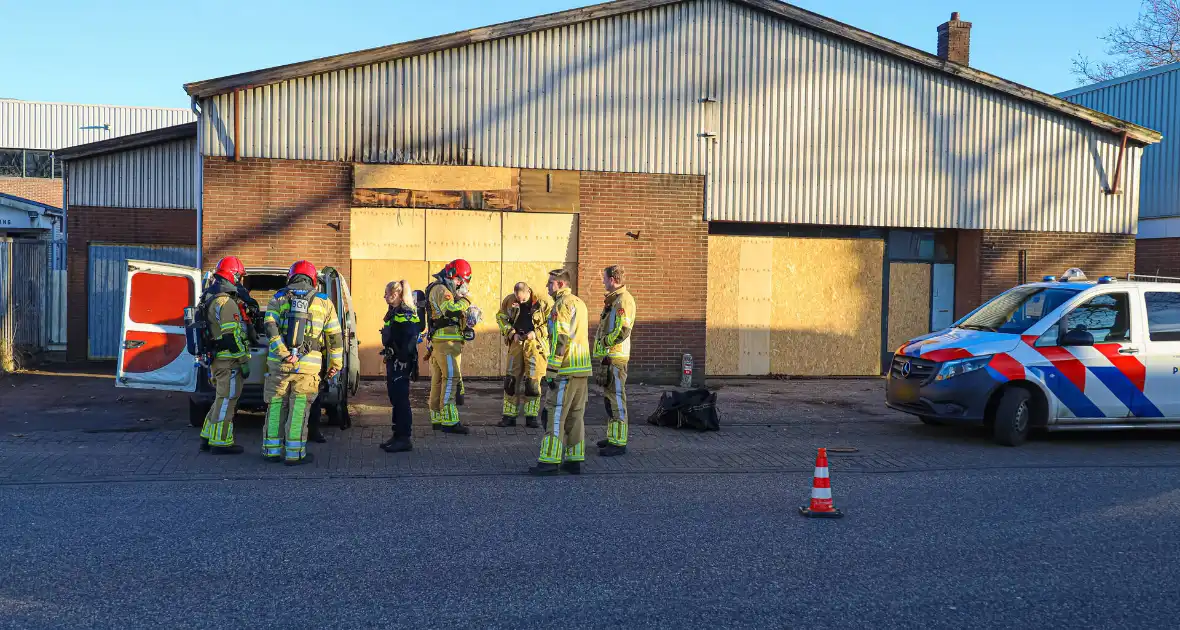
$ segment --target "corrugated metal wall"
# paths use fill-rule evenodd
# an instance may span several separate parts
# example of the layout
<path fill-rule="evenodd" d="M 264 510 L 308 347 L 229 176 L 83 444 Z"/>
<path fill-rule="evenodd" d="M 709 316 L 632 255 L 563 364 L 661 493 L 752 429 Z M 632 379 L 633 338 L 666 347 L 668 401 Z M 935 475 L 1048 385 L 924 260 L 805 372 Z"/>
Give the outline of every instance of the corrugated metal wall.
<path fill-rule="evenodd" d="M 141 245 L 91 244 L 89 248 L 88 313 L 89 359 L 117 359 L 120 341 L 126 285 L 127 260 L 142 260 L 196 266 L 196 252 L 194 247 Z"/>
<path fill-rule="evenodd" d="M 161 144 L 70 161 L 67 168 L 68 204 L 72 206 L 88 206 L 126 208 L 196 209 L 198 190 L 196 179 L 198 157 L 195 137 Z"/>
<path fill-rule="evenodd" d="M 1108 196 L 1103 191 L 1114 170 L 1118 138 L 1076 120 L 724 0 L 692 0 L 645 11 L 242 91 L 242 156 L 308 160 L 440 163 L 583 170 L 708 174 L 707 219 L 714 220 L 854 225 L 1133 233 L 1138 199 L 1138 148 L 1129 152 L 1126 195 Z M 216 157 L 231 154 L 234 95 L 226 94 L 203 100 L 203 151 Z"/>
<path fill-rule="evenodd" d="M 155 108 L 34 102 L 5 99 L 0 99 L 0 148 L 12 148 L 54 150 L 195 121 L 195 116 L 190 110 L 171 108 Z"/>
<path fill-rule="evenodd" d="M 65 276 L 64 261 L 65 241 L 0 239 L 0 337 L 14 340 L 16 345 L 26 351 L 39 351 L 51 348 L 65 343 Z"/>
<path fill-rule="evenodd" d="M 1142 159 L 1140 189 L 1140 218 L 1180 216 L 1180 136 L 1180 92 L 1180 63 L 1170 65 L 1168 70 L 1114 84 L 1068 92 L 1063 95 L 1066 100 L 1163 132 L 1163 141 L 1144 150 Z"/>

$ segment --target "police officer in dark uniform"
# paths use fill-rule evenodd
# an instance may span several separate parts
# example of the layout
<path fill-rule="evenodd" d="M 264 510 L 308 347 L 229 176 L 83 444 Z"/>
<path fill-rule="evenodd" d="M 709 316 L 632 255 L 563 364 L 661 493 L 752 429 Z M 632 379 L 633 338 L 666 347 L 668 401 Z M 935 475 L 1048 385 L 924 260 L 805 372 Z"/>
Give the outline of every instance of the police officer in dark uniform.
<path fill-rule="evenodd" d="M 406 280 L 389 282 L 386 288 L 385 299 L 389 307 L 386 314 L 381 334 L 385 360 L 387 392 L 392 406 L 392 437 L 379 446 L 388 453 L 411 451 L 412 413 L 409 395 L 411 379 L 415 378 L 418 360 L 417 345 L 421 329 L 421 322 L 414 294 Z"/>

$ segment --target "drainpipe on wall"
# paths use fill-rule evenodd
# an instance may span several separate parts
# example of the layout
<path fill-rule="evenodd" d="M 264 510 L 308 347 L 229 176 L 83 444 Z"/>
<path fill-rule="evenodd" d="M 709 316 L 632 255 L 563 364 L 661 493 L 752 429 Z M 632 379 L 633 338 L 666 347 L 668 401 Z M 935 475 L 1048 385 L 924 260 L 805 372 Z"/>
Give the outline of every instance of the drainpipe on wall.
<path fill-rule="evenodd" d="M 202 245 L 203 203 L 203 159 L 202 155 L 203 139 L 203 132 L 202 115 L 197 97 L 191 97 L 190 102 L 191 111 L 197 116 L 198 129 L 196 146 L 195 177 L 195 188 L 197 220 L 196 229 L 197 234 L 196 243 L 196 265 L 198 269 L 203 269 L 202 258 L 203 249 Z"/>

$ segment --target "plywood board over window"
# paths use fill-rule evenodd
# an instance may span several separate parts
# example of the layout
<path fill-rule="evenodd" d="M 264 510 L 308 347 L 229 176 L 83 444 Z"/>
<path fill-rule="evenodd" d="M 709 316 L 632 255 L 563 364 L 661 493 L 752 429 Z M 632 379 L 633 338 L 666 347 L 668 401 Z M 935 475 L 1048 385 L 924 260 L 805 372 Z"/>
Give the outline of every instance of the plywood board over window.
<path fill-rule="evenodd" d="M 498 262 L 502 260 L 502 213 L 481 211 L 427 210 L 426 215 L 426 259 L 446 262 L 461 258 L 471 262 Z"/>
<path fill-rule="evenodd" d="M 880 374 L 881 306 L 883 287 L 882 263 L 884 250 L 883 241 L 868 239 L 832 239 L 787 238 L 776 239 L 774 251 L 774 284 L 775 310 L 772 323 L 771 373 L 799 376 L 871 376 Z"/>
<path fill-rule="evenodd" d="M 508 262 L 551 261 L 576 262 L 578 258 L 578 216 L 570 214 L 531 213 L 525 214 L 503 213 L 503 261 Z"/>
<path fill-rule="evenodd" d="M 488 210 L 517 210 L 519 203 L 519 175 L 517 169 L 507 168 L 422 165 L 379 165 L 357 164 L 354 168 L 353 204 L 358 206 L 373 207 L 439 208 Z"/>
<path fill-rule="evenodd" d="M 474 261 L 471 264 L 473 272 L 468 298 L 473 306 L 479 307 L 483 314 L 483 319 L 476 329 L 476 340 L 464 344 L 462 363 L 462 371 L 465 376 L 501 376 L 498 326 L 495 320 L 501 297 L 500 293 L 502 273 L 501 262 Z M 431 270 L 441 269 L 448 261 L 434 261 L 429 264 Z"/>
<path fill-rule="evenodd" d="M 888 312 L 888 344 L 886 348 L 889 352 L 893 352 L 907 341 L 930 332 L 931 310 L 931 288 L 932 272 L 931 265 L 926 263 L 891 262 L 890 269 Z"/>
<path fill-rule="evenodd" d="M 709 236 L 709 280 L 706 369 L 710 375 L 755 375 L 836 376 L 875 375 L 880 373 L 881 310 L 883 242 L 869 239 L 774 238 L 735 236 Z"/>
<path fill-rule="evenodd" d="M 383 361 L 380 355 L 382 348 L 380 331 L 387 308 L 384 298 L 385 285 L 392 281 L 404 279 L 409 281 L 413 289 L 424 290 L 428 281 L 430 272 L 426 261 L 378 260 L 355 259 L 352 268 L 352 296 L 358 324 L 358 337 L 362 371 L 364 376 L 378 376 L 383 374 Z"/>
<path fill-rule="evenodd" d="M 350 215 L 350 247 L 352 260 L 426 260 L 426 210 L 410 208 L 352 208 Z"/>

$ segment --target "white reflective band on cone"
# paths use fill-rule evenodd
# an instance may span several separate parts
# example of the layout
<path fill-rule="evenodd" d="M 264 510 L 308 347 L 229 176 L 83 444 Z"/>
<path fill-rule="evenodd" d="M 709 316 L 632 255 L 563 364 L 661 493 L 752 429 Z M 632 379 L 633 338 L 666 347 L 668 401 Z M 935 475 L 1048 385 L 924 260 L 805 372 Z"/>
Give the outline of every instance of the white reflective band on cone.
<path fill-rule="evenodd" d="M 829 471 L 828 467 L 817 467 L 815 470 L 814 477 L 819 478 L 829 478 Z"/>
<path fill-rule="evenodd" d="M 831 499 L 831 488 L 813 488 L 812 495 L 812 499 Z"/>

